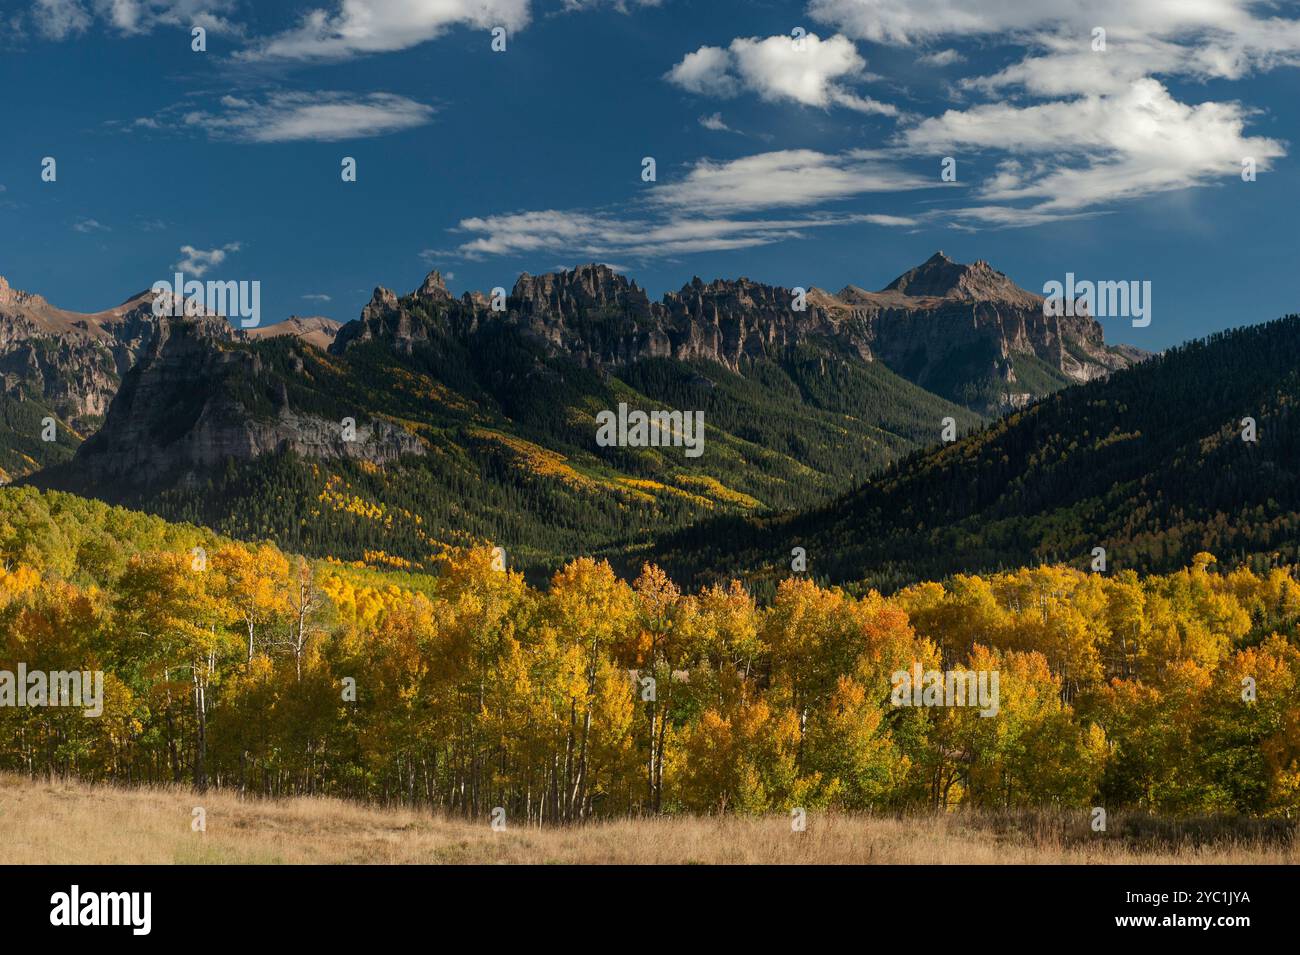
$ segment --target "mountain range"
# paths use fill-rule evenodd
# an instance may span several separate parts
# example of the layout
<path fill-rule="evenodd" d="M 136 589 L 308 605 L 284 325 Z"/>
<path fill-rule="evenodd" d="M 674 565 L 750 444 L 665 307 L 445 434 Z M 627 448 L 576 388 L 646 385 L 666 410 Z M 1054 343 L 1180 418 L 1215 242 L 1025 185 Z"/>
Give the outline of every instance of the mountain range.
<path fill-rule="evenodd" d="M 1044 316 L 1043 301 L 982 261 L 964 266 L 939 253 L 878 291 L 807 289 L 800 309 L 797 291 L 744 279 L 691 282 L 653 302 L 634 281 L 603 265 L 519 278 L 507 296 L 452 295 L 436 270 L 408 296 L 378 287 L 358 319 L 341 326 L 325 318 L 297 318 L 243 332 L 218 315 L 156 318 L 148 291 L 93 315 L 67 311 L 0 281 L 0 465 L 8 476 L 202 523 L 236 536 L 274 539 L 289 548 L 419 568 L 447 546 L 489 540 L 506 546 L 521 566 L 542 571 L 579 552 L 643 553 L 657 537 L 717 515 L 760 515 L 817 508 L 913 451 L 937 443 L 945 418 L 964 431 L 1074 383 L 1095 381 L 1143 361 L 1144 352 L 1107 343 L 1093 318 Z M 708 451 L 695 461 L 673 448 L 597 446 L 595 416 L 622 403 L 641 410 L 703 410 Z M 41 441 L 41 421 L 56 419 L 56 441 Z"/>

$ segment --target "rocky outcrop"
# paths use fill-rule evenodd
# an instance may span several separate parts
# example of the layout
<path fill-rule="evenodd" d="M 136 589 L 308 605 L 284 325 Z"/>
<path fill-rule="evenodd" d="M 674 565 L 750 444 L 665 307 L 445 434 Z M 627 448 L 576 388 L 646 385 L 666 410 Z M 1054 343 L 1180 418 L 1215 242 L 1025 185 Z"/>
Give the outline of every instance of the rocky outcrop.
<path fill-rule="evenodd" d="M 446 287 L 444 279 L 439 271 L 435 270 L 429 273 L 419 289 L 412 293 L 416 298 L 436 303 L 450 301 L 452 296 Z"/>
<path fill-rule="evenodd" d="M 322 316 L 301 317 L 292 314 L 288 319 L 274 324 L 243 330 L 242 334 L 252 340 L 263 340 L 275 338 L 291 337 L 324 351 L 331 345 L 342 323 Z"/>
<path fill-rule="evenodd" d="M 516 282 L 509 300 L 514 313 L 527 317 L 537 317 L 552 321 L 571 321 L 594 313 L 626 316 L 635 320 L 649 320 L 652 314 L 651 303 L 643 290 L 632 281 L 605 265 L 593 264 L 579 267 L 573 270 L 534 276 L 524 272 Z"/>
<path fill-rule="evenodd" d="M 340 355 L 357 343 L 380 340 L 403 352 L 446 333 L 470 339 L 489 323 L 508 324 L 546 347 L 552 354 L 564 355 L 588 366 L 615 366 L 651 357 L 714 361 L 736 370 L 744 357 L 779 357 L 790 347 L 813 338 L 835 341 L 863 360 L 871 360 L 863 326 L 851 318 L 845 322 L 811 297 L 805 310 L 793 310 L 794 291 L 741 279 L 705 283 L 698 278 L 654 303 L 640 287 L 605 265 L 592 264 L 568 271 L 537 276 L 522 274 L 499 312 L 492 309 L 490 296 L 470 292 L 459 298 L 426 294 L 435 274 L 417 291 L 401 299 L 389 289 L 377 288 L 358 320 L 342 327 L 330 349 Z"/>
<path fill-rule="evenodd" d="M 152 295 L 143 292 L 112 309 L 90 315 L 57 309 L 41 296 L 16 290 L 0 278 L 0 387 L 9 395 L 37 395 L 76 432 L 92 431 L 106 411 L 124 375 L 156 339 L 161 325 L 168 320 L 155 317 L 152 312 Z M 223 335 L 221 324 L 207 316 L 197 318 L 211 335 Z"/>
<path fill-rule="evenodd" d="M 272 451 L 291 449 L 313 457 L 352 456 L 380 463 L 424 450 L 410 434 L 385 422 L 357 423 L 355 441 L 341 442 L 341 424 L 298 413 L 288 406 L 283 383 L 265 386 L 283 398 L 270 418 L 251 413 L 230 383 L 258 379 L 262 371 L 257 353 L 224 345 L 288 336 L 322 350 L 331 344 L 340 324 L 322 317 L 298 318 L 246 331 L 200 308 L 182 309 L 180 317 L 154 315 L 154 294 L 147 290 L 102 313 L 78 313 L 56 308 L 42 296 L 17 290 L 0 278 L 0 391 L 21 401 L 34 397 L 82 437 L 93 435 L 67 467 L 81 470 L 81 486 L 92 487 L 96 481 L 151 484 L 176 474 L 195 476 L 229 458 L 244 460 Z M 30 472 L 30 467 L 13 469 L 15 476 Z"/>
<path fill-rule="evenodd" d="M 1043 298 L 1020 287 L 983 260 L 964 266 L 939 253 L 875 293 L 850 285 L 837 294 L 807 289 L 804 308 L 796 311 L 794 290 L 741 279 L 704 282 L 698 278 L 655 303 L 632 281 L 607 266 L 594 264 L 547 275 L 520 275 L 501 312 L 490 309 L 490 297 L 475 293 L 453 298 L 436 271 L 412 294 L 401 298 L 389 289 L 378 288 L 358 321 L 343 326 L 330 349 L 339 355 L 358 342 L 382 341 L 404 352 L 449 333 L 470 340 L 491 322 L 513 326 L 551 351 L 590 366 L 617 366 L 652 357 L 713 361 L 739 371 L 746 358 L 782 358 L 802 343 L 864 361 L 878 360 L 924 387 L 987 412 L 1018 406 L 1044 393 L 1044 382 L 1022 383 L 1017 376 L 1017 355 L 1035 359 L 1048 367 L 1052 386 L 1104 376 L 1143 358 L 1139 350 L 1105 345 L 1100 324 L 1088 316 L 1058 317 L 1043 315 Z"/>
<path fill-rule="evenodd" d="M 1101 325 L 1090 316 L 1045 316 L 1042 297 L 1020 287 L 982 260 L 965 266 L 938 252 L 923 264 L 903 274 L 879 292 L 868 292 L 850 285 L 835 297 L 867 326 L 870 348 L 883 363 L 929 390 L 992 413 L 1022 405 L 1044 393 L 1016 376 L 1017 355 L 1039 360 L 1064 383 L 1089 381 L 1141 360 L 1146 354 L 1135 348 L 1106 346 Z"/>
<path fill-rule="evenodd" d="M 363 307 L 360 318 L 342 326 L 328 349 L 340 355 L 350 346 L 376 340 L 385 342 L 398 351 L 409 354 L 416 343 L 429 341 L 431 328 L 426 318 L 413 310 L 414 306 L 441 303 L 441 299 L 428 300 L 413 295 L 403 302 L 391 289 L 376 287 L 369 303 Z"/>
<path fill-rule="evenodd" d="M 106 412 L 124 376 L 152 346 L 163 326 L 176 321 L 192 322 L 203 334 L 219 340 L 256 340 L 289 335 L 323 350 L 333 341 L 340 324 L 329 319 L 291 317 L 288 321 L 247 331 L 235 329 L 225 318 L 192 308 L 184 319 L 154 316 L 154 293 L 145 290 L 117 306 L 97 313 L 79 313 L 54 307 L 43 296 L 15 289 L 0 276 L 0 394 L 37 395 L 74 431 L 85 434 L 95 429 Z"/>
<path fill-rule="evenodd" d="M 673 330 L 673 357 L 684 359 L 709 359 L 737 369 L 742 358 L 782 357 L 794 346 L 813 340 L 835 345 L 863 360 L 872 360 L 863 325 L 855 317 L 838 314 L 815 290 L 805 294 L 804 307 L 796 311 L 794 290 L 766 285 L 744 278 L 704 283 L 697 277 L 677 292 L 665 294 L 661 308 Z"/>
<path fill-rule="evenodd" d="M 42 296 L 13 288 L 4 277 L 0 275 L 0 309 L 7 311 L 48 308 L 49 304 Z"/>
<path fill-rule="evenodd" d="M 383 465 L 408 454 L 423 455 L 423 444 L 406 430 L 381 419 L 348 423 L 292 408 L 285 381 L 266 368 L 258 351 L 228 347 L 205 333 L 198 323 L 176 320 L 164 324 L 148 352 L 122 383 L 101 430 L 82 444 L 67 469 L 81 486 L 128 484 L 135 488 L 198 481 L 229 460 L 248 461 L 266 454 L 292 452 L 314 459 L 356 458 Z"/>

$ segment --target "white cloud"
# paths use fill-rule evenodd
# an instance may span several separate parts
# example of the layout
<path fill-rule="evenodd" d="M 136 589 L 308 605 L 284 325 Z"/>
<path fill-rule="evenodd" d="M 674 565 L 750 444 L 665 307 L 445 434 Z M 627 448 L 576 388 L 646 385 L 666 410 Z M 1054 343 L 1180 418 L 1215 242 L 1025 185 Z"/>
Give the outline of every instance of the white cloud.
<path fill-rule="evenodd" d="M 746 89 L 768 102 L 792 102 L 825 109 L 836 105 L 866 113 L 897 115 L 897 110 L 894 106 L 857 94 L 844 85 L 845 81 L 863 81 L 866 63 L 848 38 L 837 35 L 823 41 L 813 33 L 797 41 L 789 36 L 773 36 L 762 39 L 738 37 L 725 49 L 706 46 L 688 54 L 665 75 L 665 79 L 687 91 L 701 95 L 731 97 Z"/>
<path fill-rule="evenodd" d="M 430 122 L 435 111 L 431 106 L 392 93 L 352 94 L 324 91 L 272 93 L 260 100 L 228 96 L 221 98 L 218 111 L 191 110 L 182 114 L 181 121 L 189 127 L 204 130 L 214 138 L 263 143 L 295 141 L 335 141 L 384 135 L 424 125 Z M 170 122 L 154 123 L 170 128 Z"/>
<path fill-rule="evenodd" d="M 49 39 L 60 40 L 85 31 L 97 20 L 124 35 L 147 34 L 159 26 L 182 27 L 202 26 L 211 33 L 240 34 L 243 27 L 226 17 L 236 6 L 236 0 L 35 0 L 31 8 L 31 15 L 38 31 Z"/>
<path fill-rule="evenodd" d="M 727 162 L 699 161 L 680 180 L 660 184 L 628 214 L 596 210 L 536 210 L 463 219 L 454 231 L 473 235 L 452 250 L 428 250 L 421 254 L 431 259 L 453 254 L 478 259 L 486 256 L 551 252 L 593 257 L 622 256 L 652 258 L 755 247 L 805 237 L 814 229 L 860 224 L 894 227 L 915 226 L 917 218 L 873 213 L 828 214 L 816 208 L 831 201 L 869 193 L 938 186 L 933 178 L 921 179 L 891 167 L 880 154 L 860 150 L 832 156 L 808 149 L 766 153 Z M 750 217 L 745 213 L 770 212 L 780 207 L 785 214 Z"/>
<path fill-rule="evenodd" d="M 1068 213 L 1043 211 L 1039 209 L 992 205 L 960 208 L 949 211 L 945 216 L 952 219 L 954 227 L 964 231 L 978 231 L 978 227 L 1007 228 L 1019 228 L 1089 218 L 1104 214 L 1100 212 L 1086 212 Z M 938 221 L 938 216 L 931 216 L 931 221 Z"/>
<path fill-rule="evenodd" d="M 717 47 L 703 46 L 693 53 L 689 53 L 665 75 L 665 79 L 687 91 L 702 95 L 729 97 L 737 94 L 741 88 L 738 80 L 731 72 L 733 62 L 729 51 Z"/>
<path fill-rule="evenodd" d="M 530 0 L 341 0 L 332 10 L 312 9 L 303 16 L 298 27 L 263 40 L 240 56 L 251 59 L 339 59 L 361 54 L 388 52 L 409 48 L 435 38 L 454 26 L 462 25 L 485 30 L 502 25 L 511 33 L 524 28 L 530 21 Z"/>
<path fill-rule="evenodd" d="M 656 7 L 662 4 L 664 0 L 563 0 L 563 11 L 568 12 L 575 12 L 589 10 L 604 6 L 608 6 L 622 13 L 629 13 L 633 7 Z"/>
<path fill-rule="evenodd" d="M 236 252 L 241 248 L 241 243 L 235 242 L 221 247 L 208 250 L 203 250 L 187 244 L 180 247 L 181 259 L 178 263 L 174 264 L 171 268 L 196 277 L 201 277 L 213 268 L 222 264 L 229 253 Z"/>
<path fill-rule="evenodd" d="M 916 62 L 920 65 L 939 68 L 965 62 L 966 58 L 954 49 L 945 49 L 920 56 Z"/>
<path fill-rule="evenodd" d="M 112 231 L 109 227 L 101 223 L 97 219 L 91 218 L 81 218 L 73 224 L 72 230 L 85 234 L 102 231 Z"/>
<path fill-rule="evenodd" d="M 1019 58 L 992 74 L 959 79 L 956 90 L 988 101 L 918 121 L 897 136 L 898 147 L 917 153 L 962 155 L 983 160 L 994 172 L 975 183 L 975 197 L 984 203 L 952 212 L 958 220 L 977 225 L 1026 225 L 1103 210 L 1107 206 L 1145 196 L 1237 179 L 1243 158 L 1253 158 L 1261 171 L 1286 152 L 1283 142 L 1247 132 L 1255 111 L 1235 101 L 1180 102 L 1170 93 L 1166 79 L 1236 80 L 1253 72 L 1300 65 L 1300 21 L 1265 15 L 1284 8 L 1258 0 L 1091 0 L 984 0 L 977 4 L 956 0 L 811 0 L 810 15 L 851 37 L 904 46 L 952 39 L 1018 48 Z M 1105 28 L 1105 50 L 1093 52 L 1094 27 Z M 933 65 L 940 52 L 918 59 Z"/>
<path fill-rule="evenodd" d="M 1023 75 L 1037 74 L 1042 85 L 1064 86 L 1070 83 L 1071 68 L 1081 67 L 1088 75 L 1117 68 L 1116 57 L 1150 58 L 1142 75 L 1173 73 L 1199 78 L 1239 78 L 1252 71 L 1300 64 L 1300 20 L 1256 15 L 1282 6 L 1257 0 L 1089 0 L 984 0 L 976 4 L 965 0 L 812 0 L 808 11 L 817 21 L 831 25 L 850 37 L 904 46 L 941 39 L 982 38 L 1052 49 L 1054 54 L 1069 58 L 1028 64 Z M 1104 57 L 1093 56 L 1090 46 L 1094 27 L 1106 29 L 1107 50 Z M 1119 67 L 1132 78 L 1136 66 Z"/>
<path fill-rule="evenodd" d="M 672 215 L 661 219 L 628 219 L 600 212 L 571 212 L 545 210 L 463 219 L 455 231 L 478 234 L 451 251 L 425 250 L 426 259 L 455 254 L 474 259 L 497 255 L 549 252 L 577 254 L 587 258 L 620 254 L 648 258 L 749 248 L 804 237 L 806 230 L 863 223 L 891 226 L 916 224 L 911 218 L 862 214 L 838 216 L 808 216 L 778 219 L 705 219 Z"/>
<path fill-rule="evenodd" d="M 1245 135 L 1246 111 L 1240 104 L 1208 102 L 1193 106 L 1177 102 L 1157 80 L 1146 78 L 1134 81 L 1121 93 L 1025 106 L 1003 103 L 987 104 L 926 119 L 899 136 L 910 149 L 934 153 L 963 148 L 1009 153 L 1029 158 L 1004 160 L 979 190 L 979 196 L 994 203 L 1033 200 L 1037 212 L 1075 211 L 1101 204 L 1199 185 L 1240 174 L 1242 158 L 1253 157 L 1262 171 L 1285 152 L 1280 142 L 1269 138 Z"/>
<path fill-rule="evenodd" d="M 141 4 L 132 0 L 112 0 L 105 6 L 108 17 L 116 28 L 125 33 L 133 33 L 139 31 L 142 14 Z"/>
<path fill-rule="evenodd" d="M 62 40 L 70 35 L 80 33 L 90 26 L 91 16 L 78 0 L 37 0 L 33 5 L 31 13 L 39 32 L 49 39 Z"/>
<path fill-rule="evenodd" d="M 309 293 L 301 296 L 302 299 L 312 301 L 325 303 L 332 301 L 332 297 L 330 295 L 322 293 Z"/>
<path fill-rule="evenodd" d="M 1074 0 L 952 0 L 811 0 L 808 10 L 815 20 L 832 25 L 851 37 L 878 42 L 907 45 L 940 37 L 967 37 L 1018 34 L 1071 27 L 1087 37 L 1094 26 L 1103 26 L 1121 36 L 1172 36 L 1195 30 L 1229 31 L 1250 21 L 1249 8 L 1261 5 L 1253 0 L 1090 0 L 1085 4 Z"/>
<path fill-rule="evenodd" d="M 699 117 L 698 121 L 704 128 L 715 131 L 734 131 L 724 121 L 719 111 L 712 114 Z"/>
<path fill-rule="evenodd" d="M 658 205 L 715 213 L 776 208 L 811 208 L 829 201 L 870 193 L 903 191 L 937 186 L 935 177 L 925 178 L 905 172 L 881 154 L 865 150 L 855 150 L 833 155 L 807 149 L 771 151 L 724 162 L 701 160 L 692 165 L 684 180 L 657 185 L 651 199 Z"/>

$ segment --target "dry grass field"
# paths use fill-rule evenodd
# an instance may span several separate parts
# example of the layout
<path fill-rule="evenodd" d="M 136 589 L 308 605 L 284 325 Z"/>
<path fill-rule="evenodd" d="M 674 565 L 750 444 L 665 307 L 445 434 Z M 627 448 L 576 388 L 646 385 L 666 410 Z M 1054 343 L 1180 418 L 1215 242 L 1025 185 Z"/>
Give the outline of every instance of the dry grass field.
<path fill-rule="evenodd" d="M 236 794 L 211 792 L 201 797 L 183 788 L 136 790 L 62 782 L 42 782 L 0 773 L 0 864 L 297 864 L 301 863 L 502 864 L 766 864 L 917 863 L 934 864 L 1241 863 L 1296 864 L 1300 858 L 1294 825 L 1231 825 L 1211 820 L 1178 824 L 1113 816 L 1105 834 L 1091 832 L 1086 813 L 962 813 L 908 817 L 809 815 L 806 832 L 793 833 L 788 818 L 682 817 L 615 821 L 561 829 L 510 828 L 494 833 L 486 820 L 478 822 L 317 798 L 272 801 L 240 799 Z M 192 831 L 193 808 L 206 810 L 206 832 Z"/>

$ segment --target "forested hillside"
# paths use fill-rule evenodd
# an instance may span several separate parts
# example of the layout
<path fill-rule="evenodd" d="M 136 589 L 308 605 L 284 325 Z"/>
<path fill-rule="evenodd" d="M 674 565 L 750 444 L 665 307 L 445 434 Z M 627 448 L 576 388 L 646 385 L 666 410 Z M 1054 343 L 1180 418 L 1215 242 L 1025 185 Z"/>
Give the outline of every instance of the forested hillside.
<path fill-rule="evenodd" d="M 327 559 L 307 561 L 267 544 L 235 543 L 205 531 L 62 494 L 0 489 L 0 670 L 105 670 L 104 713 L 90 718 L 74 707 L 0 707 L 0 768 L 133 784 L 171 781 L 264 794 L 314 793 L 393 800 L 481 816 L 500 806 L 510 819 L 549 822 L 647 812 L 973 806 L 1132 807 L 1178 813 L 1221 811 L 1276 815 L 1300 811 L 1300 583 L 1290 570 L 1219 572 L 1208 553 L 1168 575 L 1092 574 L 1054 565 L 855 596 L 794 576 L 762 607 L 737 583 L 684 594 L 651 565 L 627 583 L 599 561 L 576 559 L 536 590 L 486 548 L 450 552 L 431 575 L 389 573 Z M 1000 672 L 1000 701 L 994 719 L 962 706 L 895 706 L 891 674 L 917 666 Z"/>
<path fill-rule="evenodd" d="M 738 574 L 766 592 L 790 569 L 792 547 L 806 548 L 809 573 L 826 582 L 865 582 L 889 589 L 925 578 L 1054 562 L 1090 569 L 1101 546 L 1109 568 L 1164 572 L 1188 565 L 1199 550 L 1211 551 L 1227 562 L 1263 568 L 1300 559 L 1300 418 L 1294 410 L 1300 394 L 1300 316 L 1225 332 L 1181 346 L 1102 380 L 1062 390 L 957 442 L 913 455 L 886 469 L 860 489 L 821 507 L 772 519 L 710 521 L 659 543 L 658 558 L 679 579 L 712 580 Z"/>
<path fill-rule="evenodd" d="M 39 295 L 0 285 L 0 478 L 68 491 L 203 524 L 240 538 L 267 537 L 294 551 L 352 559 L 383 550 L 400 566 L 426 569 L 448 547 L 498 540 L 535 583 L 578 554 L 609 553 L 640 559 L 661 535 L 719 515 L 766 515 L 821 506 L 912 451 L 935 444 L 949 419 L 961 431 L 1036 397 L 1143 360 L 1139 349 L 1105 344 L 1100 323 L 1088 315 L 1048 316 L 1041 300 L 983 261 L 962 265 L 939 252 L 880 291 L 785 288 L 742 278 L 692 281 L 654 302 L 636 282 L 601 263 L 517 279 L 510 292 L 451 294 L 437 270 L 406 296 L 379 287 L 354 322 L 302 319 L 246 331 L 189 300 L 190 315 L 155 315 L 149 292 L 93 315 L 58 309 Z M 632 441 L 597 442 L 598 415 L 620 408 L 703 416 L 703 443 L 691 452 Z"/>
<path fill-rule="evenodd" d="M 23 385 L 18 385 L 18 394 L 0 394 L 0 484 L 9 483 L 14 477 L 31 473 L 46 466 L 70 460 L 83 436 L 71 431 L 59 418 L 55 409 L 40 396 L 32 393 Z M 42 440 L 43 431 L 53 422 L 53 441 Z"/>
<path fill-rule="evenodd" d="M 650 539 L 714 513 L 775 511 L 810 506 L 860 482 L 867 474 L 936 437 L 945 416 L 972 428 L 980 418 L 911 384 L 878 362 L 866 362 L 815 336 L 794 344 L 753 346 L 732 361 L 647 355 L 601 366 L 561 351 L 525 327 L 499 319 L 462 329 L 465 317 L 436 282 L 407 296 L 377 293 L 363 320 L 344 329 L 351 336 L 328 354 L 291 336 L 252 341 L 215 336 L 196 323 L 165 324 L 151 353 L 125 376 L 102 429 L 80 446 L 75 459 L 33 475 L 28 481 L 207 525 L 239 538 L 270 538 L 295 551 L 353 559 L 382 549 L 412 567 L 427 567 L 448 546 L 498 540 L 538 581 L 573 556 Z M 703 413 L 703 454 L 689 457 L 681 447 L 598 446 L 596 416 L 622 403 L 633 409 Z M 590 306 L 581 310 L 583 342 L 600 343 L 627 324 Z M 356 423 L 356 441 L 342 437 L 347 421 Z"/>

